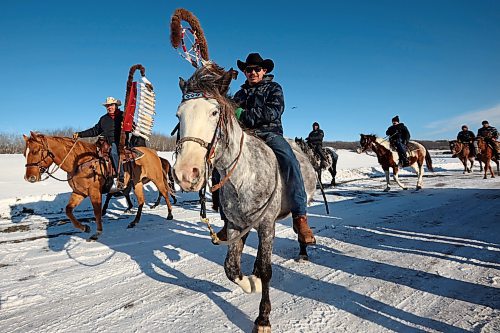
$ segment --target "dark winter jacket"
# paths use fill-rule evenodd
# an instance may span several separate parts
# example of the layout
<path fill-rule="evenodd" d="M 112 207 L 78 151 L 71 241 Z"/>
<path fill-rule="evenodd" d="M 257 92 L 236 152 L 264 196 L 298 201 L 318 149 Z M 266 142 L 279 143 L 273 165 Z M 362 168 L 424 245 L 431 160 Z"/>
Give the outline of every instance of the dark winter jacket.
<path fill-rule="evenodd" d="M 281 86 L 277 83 L 272 81 L 274 75 L 265 75 L 262 81 L 252 87 L 246 82 L 242 85 L 240 90 L 234 95 L 233 99 L 238 105 L 244 109 L 240 117 L 240 121 L 246 128 L 255 130 L 256 134 L 263 133 L 275 133 L 283 136 L 281 116 L 284 111 L 284 98 Z"/>
<path fill-rule="evenodd" d="M 78 132 L 79 137 L 85 138 L 86 137 L 94 137 L 99 135 L 103 135 L 109 144 L 115 143 L 119 143 L 120 141 L 121 126 L 123 118 L 123 111 L 117 111 L 114 119 L 107 113 L 100 118 L 97 124 L 93 127 L 84 131 Z"/>
<path fill-rule="evenodd" d="M 306 140 L 307 140 L 309 144 L 314 145 L 322 145 L 324 136 L 324 131 L 318 128 L 317 130 L 314 130 L 310 132 Z"/>
<path fill-rule="evenodd" d="M 409 142 L 410 138 L 410 134 L 408 128 L 402 123 L 398 123 L 398 124 L 390 126 L 386 131 L 386 135 L 390 136 L 390 142 L 394 142 L 399 140 L 405 145 Z"/>
<path fill-rule="evenodd" d="M 472 131 L 468 130 L 466 131 L 460 131 L 457 135 L 457 141 L 464 143 L 469 143 L 474 141 L 475 137 L 474 133 Z"/>
<path fill-rule="evenodd" d="M 492 126 L 487 126 L 489 127 L 482 127 L 478 129 L 477 137 L 487 137 L 494 139 L 498 139 L 499 134 L 496 128 Z"/>

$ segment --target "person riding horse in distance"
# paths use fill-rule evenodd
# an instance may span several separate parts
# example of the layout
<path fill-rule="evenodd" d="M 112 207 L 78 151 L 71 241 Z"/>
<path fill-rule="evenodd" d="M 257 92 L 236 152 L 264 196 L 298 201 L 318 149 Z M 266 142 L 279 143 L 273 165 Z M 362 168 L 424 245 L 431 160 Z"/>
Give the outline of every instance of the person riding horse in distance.
<path fill-rule="evenodd" d="M 398 153 L 400 161 L 402 166 L 405 167 L 409 166 L 409 162 L 407 154 L 407 150 L 406 146 L 410 139 L 410 134 L 408 128 L 403 124 L 405 123 L 400 123 L 399 116 L 392 117 L 392 123 L 393 125 L 388 128 L 386 132 L 386 136 L 388 134 L 391 145 L 395 147 Z"/>
<path fill-rule="evenodd" d="M 483 120 L 485 121 L 482 121 L 482 127 L 478 129 L 477 133 L 477 137 L 483 137 L 484 139 L 493 150 L 498 160 L 500 158 L 498 149 L 497 148 L 497 142 L 499 135 L 498 131 L 495 127 L 491 126 L 487 120 Z"/>
<path fill-rule="evenodd" d="M 119 153 L 118 146 L 120 141 L 121 127 L 123 119 L 123 112 L 119 108 L 121 101 L 113 97 L 107 97 L 106 101 L 103 104 L 108 112 L 100 118 L 96 125 L 86 130 L 74 133 L 73 135 L 73 139 L 89 137 L 95 137 L 102 134 L 111 146 L 111 150 L 110 155 L 113 167 L 118 177 L 118 181 L 116 185 L 117 189 L 121 190 L 125 188 L 123 167 L 119 166 Z"/>
<path fill-rule="evenodd" d="M 475 136 L 473 132 L 469 130 L 467 125 L 462 125 L 461 129 L 462 129 L 457 135 L 457 141 L 463 144 L 464 144 L 468 145 L 472 156 L 475 156 L 476 154 L 475 148 L 474 144 Z M 455 157 L 457 156 L 453 156 L 451 157 Z"/>
<path fill-rule="evenodd" d="M 244 127 L 250 129 L 270 147 L 275 154 L 282 173 L 285 177 L 284 182 L 288 188 L 290 197 L 294 231 L 298 234 L 299 242 L 305 244 L 315 244 L 315 239 L 313 233 L 308 224 L 306 212 L 307 198 L 299 163 L 290 146 L 284 138 L 281 117 L 285 107 L 282 87 L 277 83 L 273 81 L 274 76 L 269 74 L 274 68 L 274 62 L 270 59 L 263 59 L 259 53 L 250 53 L 244 62 L 237 60 L 237 67 L 245 74 L 246 80 L 240 90 L 236 92 L 233 98 L 236 103 L 240 106 L 235 112 L 237 118 Z"/>
<path fill-rule="evenodd" d="M 326 163 L 327 159 L 323 151 L 323 147 L 322 147 L 324 136 L 324 131 L 320 129 L 320 126 L 318 122 L 314 122 L 312 126 L 313 130 L 311 131 L 306 139 L 306 140 L 309 145 L 321 159 L 321 163 L 322 165 Z"/>

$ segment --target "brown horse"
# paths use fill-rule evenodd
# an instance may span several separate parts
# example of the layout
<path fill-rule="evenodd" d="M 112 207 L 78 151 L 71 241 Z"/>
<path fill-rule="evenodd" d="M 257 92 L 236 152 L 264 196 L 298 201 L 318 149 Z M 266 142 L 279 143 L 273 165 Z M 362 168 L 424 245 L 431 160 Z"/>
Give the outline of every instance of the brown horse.
<path fill-rule="evenodd" d="M 480 161 L 485 164 L 484 169 L 484 175 L 483 179 L 487 179 L 487 174 L 488 170 L 490 170 L 491 178 L 495 178 L 494 172 L 491 166 L 491 160 L 495 158 L 496 160 L 496 156 L 494 156 L 494 152 L 492 147 L 490 147 L 483 137 L 477 137 L 476 139 L 478 148 L 478 152 L 477 156 Z M 498 160 L 496 161 L 497 165 L 497 171 L 498 169 Z"/>
<path fill-rule="evenodd" d="M 358 149 L 358 154 L 371 149 L 377 155 L 378 161 L 381 165 L 385 173 L 387 186 L 383 191 L 390 191 L 389 181 L 389 168 L 393 168 L 393 178 L 399 186 L 405 190 L 408 189 L 399 181 L 398 174 L 399 169 L 398 160 L 399 162 L 398 154 L 390 149 L 389 141 L 379 138 L 374 135 L 368 135 L 360 134 L 360 149 Z M 410 165 L 416 172 L 418 177 L 416 189 L 419 190 L 422 188 L 424 170 L 423 165 L 425 160 L 425 162 L 429 171 L 433 171 L 432 161 L 429 153 L 423 145 L 415 141 L 410 141 L 408 145 L 409 151 L 409 159 Z"/>
<path fill-rule="evenodd" d="M 465 174 L 466 172 L 470 173 L 472 170 L 474 163 L 474 156 L 471 151 L 469 144 L 463 143 L 456 140 L 451 140 L 453 141 L 449 141 L 449 143 L 450 149 L 453 155 L 459 158 L 459 160 L 463 163 L 464 167 L 464 169 L 463 173 Z M 468 166 L 468 160 L 470 163 L 470 169 Z"/>
<path fill-rule="evenodd" d="M 110 193 L 107 193 L 104 204 L 102 210 L 102 215 L 105 215 L 110 201 L 112 197 L 117 197 L 124 196 L 127 203 L 127 207 L 123 213 L 129 213 L 133 207 L 132 202 L 130 198 L 130 193 L 134 184 L 130 181 L 127 185 L 127 187 L 122 191 Z M 170 192 L 174 205 L 178 202 L 174 194 L 175 191 L 174 186 L 174 182 L 172 174 L 172 169 L 169 161 L 161 157 L 160 158 L 161 162 L 164 173 L 164 182 L 169 185 Z M 156 208 L 160 204 L 162 196 L 161 192 L 158 192 L 158 196 L 155 203 L 152 205 L 150 205 L 150 208 Z"/>
<path fill-rule="evenodd" d="M 82 225 L 73 214 L 73 210 L 81 203 L 84 198 L 89 197 L 91 201 L 96 219 L 97 231 L 88 240 L 97 240 L 102 233 L 102 213 L 101 209 L 102 197 L 102 188 L 105 182 L 104 167 L 96 152 L 96 145 L 82 141 L 69 138 L 48 136 L 31 132 L 30 137 L 23 135 L 26 145 L 25 154 L 27 161 L 25 179 L 32 183 L 42 180 L 41 175 L 46 173 L 50 176 L 55 170 L 48 172 L 50 166 L 54 164 L 67 173 L 67 181 L 73 191 L 66 207 L 66 214 L 76 228 L 88 233 L 91 228 L 87 225 Z M 166 199 L 168 207 L 168 214 L 167 219 L 173 219 L 171 205 L 168 198 L 169 188 L 163 181 L 164 177 L 160 160 L 156 152 L 145 147 L 135 148 L 144 154 L 141 158 L 132 163 L 124 163 L 125 177 L 125 183 L 129 183 L 131 178 L 134 185 L 134 191 L 138 199 L 139 207 L 135 218 L 127 227 L 133 227 L 139 222 L 144 202 L 143 184 L 151 180 Z"/>

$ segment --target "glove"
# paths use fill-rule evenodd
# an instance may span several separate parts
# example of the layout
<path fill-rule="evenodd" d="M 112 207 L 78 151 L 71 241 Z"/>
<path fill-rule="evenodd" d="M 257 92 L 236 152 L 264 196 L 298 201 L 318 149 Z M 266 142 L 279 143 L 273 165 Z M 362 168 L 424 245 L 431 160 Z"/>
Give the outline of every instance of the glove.
<path fill-rule="evenodd" d="M 78 139 L 79 135 L 78 133 L 74 133 L 73 135 L 73 139 L 75 140 Z"/>
<path fill-rule="evenodd" d="M 240 119 L 241 115 L 244 111 L 245 110 L 240 107 L 235 110 L 235 115 L 238 120 Z"/>

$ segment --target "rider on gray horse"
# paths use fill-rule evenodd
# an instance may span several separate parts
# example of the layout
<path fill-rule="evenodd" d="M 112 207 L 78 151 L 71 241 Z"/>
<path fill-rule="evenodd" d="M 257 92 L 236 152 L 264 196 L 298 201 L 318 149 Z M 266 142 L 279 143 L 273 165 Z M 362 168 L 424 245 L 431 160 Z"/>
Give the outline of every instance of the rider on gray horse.
<path fill-rule="evenodd" d="M 285 185 L 287 184 L 292 205 L 291 209 L 293 221 L 293 229 L 298 235 L 299 242 L 305 244 L 315 244 L 314 234 L 308 225 L 306 210 L 307 197 L 304 187 L 304 183 L 298 161 L 290 146 L 283 136 L 281 116 L 284 111 L 284 98 L 281 86 L 272 80 L 274 76 L 268 74 L 275 68 L 272 59 L 264 59 L 257 53 L 251 53 L 247 57 L 245 62 L 238 60 L 237 64 L 239 69 L 244 73 L 247 79 L 238 92 L 234 96 L 234 101 L 241 107 L 236 110 L 236 116 L 246 129 L 250 129 L 270 147 L 275 154 L 283 176 Z"/>
<path fill-rule="evenodd" d="M 398 153 L 400 161 L 403 167 L 409 166 L 409 162 L 407 154 L 407 150 L 406 146 L 410 139 L 410 134 L 408 128 L 404 124 L 399 122 L 399 116 L 392 117 L 392 123 L 393 125 L 388 128 L 386 132 L 386 136 L 388 134 L 391 145 L 395 147 Z"/>
<path fill-rule="evenodd" d="M 309 145 L 318 156 L 320 157 L 322 166 L 323 165 L 327 163 L 327 159 L 323 151 L 323 147 L 322 146 L 323 142 L 324 134 L 323 130 L 321 130 L 318 122 L 314 122 L 312 126 L 313 127 L 313 131 L 311 131 L 306 139 L 306 140 Z"/>

